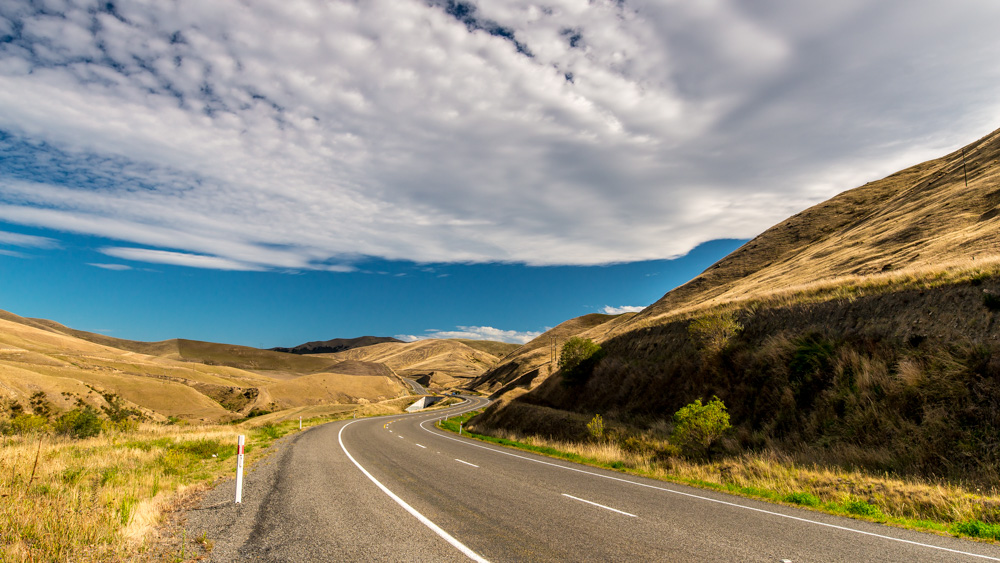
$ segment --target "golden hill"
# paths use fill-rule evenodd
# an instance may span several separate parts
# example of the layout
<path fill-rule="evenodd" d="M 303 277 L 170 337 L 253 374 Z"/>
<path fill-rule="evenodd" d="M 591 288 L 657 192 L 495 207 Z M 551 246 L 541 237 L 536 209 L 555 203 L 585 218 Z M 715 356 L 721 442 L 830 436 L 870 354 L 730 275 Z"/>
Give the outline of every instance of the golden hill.
<path fill-rule="evenodd" d="M 772 227 L 683 286 L 674 289 L 639 315 L 635 322 L 653 319 L 686 307 L 719 302 L 821 282 L 835 283 L 841 278 L 904 270 L 938 269 L 944 264 L 986 259 L 1000 252 L 1000 129 L 952 154 L 908 168 L 885 178 L 845 192 L 800 213 Z"/>
<path fill-rule="evenodd" d="M 499 343 L 485 343 L 478 341 L 441 340 L 429 339 L 407 343 L 389 342 L 349 350 L 332 354 L 320 354 L 314 355 L 337 361 L 355 360 L 383 364 L 400 376 L 417 379 L 432 387 L 440 389 L 465 387 L 485 371 L 497 363 L 500 359 L 490 351 L 505 352 L 510 350 L 510 346 Z"/>
<path fill-rule="evenodd" d="M 222 421 L 240 418 L 252 410 L 269 411 L 327 403 L 354 404 L 406 395 L 406 386 L 384 366 L 362 362 L 335 362 L 327 358 L 299 356 L 238 346 L 183 340 L 148 343 L 121 340 L 74 330 L 50 321 L 23 318 L 0 310 L 0 397 L 27 406 L 31 396 L 41 391 L 58 410 L 71 410 L 79 399 L 95 407 L 107 406 L 108 396 L 117 395 L 130 407 L 136 407 L 155 421 L 171 417 L 203 421 Z"/>

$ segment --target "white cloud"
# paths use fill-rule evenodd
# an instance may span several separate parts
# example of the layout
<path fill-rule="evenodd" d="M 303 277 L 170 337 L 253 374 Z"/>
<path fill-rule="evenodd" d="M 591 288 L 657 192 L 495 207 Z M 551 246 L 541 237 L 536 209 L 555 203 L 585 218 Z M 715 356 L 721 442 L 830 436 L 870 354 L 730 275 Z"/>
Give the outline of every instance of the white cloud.
<path fill-rule="evenodd" d="M 610 315 L 618 315 L 631 312 L 638 312 L 642 311 L 646 307 L 640 306 L 621 306 L 617 307 L 611 306 L 605 306 L 601 311 L 602 313 Z"/>
<path fill-rule="evenodd" d="M 251 264 L 243 263 L 215 256 L 209 256 L 175 252 L 136 248 L 111 247 L 101 249 L 101 253 L 114 257 L 129 260 L 153 263 L 208 269 L 227 270 L 250 271 L 259 270 L 263 268 Z"/>
<path fill-rule="evenodd" d="M 126 271 L 134 269 L 130 266 L 122 264 L 95 263 L 89 263 L 88 265 L 99 268 L 114 271 Z"/>
<path fill-rule="evenodd" d="M 1000 16 L 1000 3 L 978 1 L 959 9 L 931 0 L 826 3 L 632 0 L 624 2 L 554 2 L 544 11 L 528 0 L 476 0 L 472 23 L 449 16 L 444 3 L 407 0 L 263 2 L 238 0 L 115 3 L 113 15 L 101 3 L 82 0 L 40 11 L 31 3 L 0 4 L 0 30 L 22 29 L 16 40 L 0 44 L 0 145 L 6 160 L 0 175 L 0 221 L 99 236 L 162 250 L 142 260 L 227 269 L 351 270 L 361 256 L 434 262 L 512 261 L 533 264 L 593 264 L 676 257 L 708 239 L 749 237 L 814 202 L 970 141 L 1000 124 L 1000 69 L 990 58 L 1000 47 L 993 24 Z"/>
<path fill-rule="evenodd" d="M 522 344 L 526 343 L 539 336 L 542 332 L 504 330 L 491 327 L 465 326 L 459 326 L 455 331 L 444 331 L 430 328 L 424 335 L 397 335 L 396 338 L 408 342 L 429 339 L 457 339 L 488 340 Z"/>
<path fill-rule="evenodd" d="M 57 241 L 51 238 L 0 231 L 0 244 L 22 247 L 37 248 L 55 248 L 59 246 Z"/>

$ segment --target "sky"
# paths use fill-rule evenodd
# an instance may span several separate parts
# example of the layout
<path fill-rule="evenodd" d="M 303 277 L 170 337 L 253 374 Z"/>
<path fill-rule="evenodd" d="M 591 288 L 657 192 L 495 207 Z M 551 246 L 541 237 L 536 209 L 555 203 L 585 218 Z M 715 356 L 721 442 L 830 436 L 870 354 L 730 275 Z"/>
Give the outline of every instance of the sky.
<path fill-rule="evenodd" d="M 838 193 L 965 145 L 1000 126 L 999 4 L 992 0 L 905 0 L 814 2 L 783 0 L 454 1 L 222 0 L 99 2 L 80 0 L 0 0 L 0 309 L 125 338 L 148 340 L 182 337 L 267 347 L 366 334 L 417 338 L 459 335 L 521 342 L 575 315 L 640 309 L 774 224 Z"/>

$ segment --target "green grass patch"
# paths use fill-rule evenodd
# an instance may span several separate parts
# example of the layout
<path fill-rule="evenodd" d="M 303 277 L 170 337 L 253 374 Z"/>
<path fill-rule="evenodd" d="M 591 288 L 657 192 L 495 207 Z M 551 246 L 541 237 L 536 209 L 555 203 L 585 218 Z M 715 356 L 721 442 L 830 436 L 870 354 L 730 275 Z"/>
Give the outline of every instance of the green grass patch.
<path fill-rule="evenodd" d="M 956 535 L 962 535 L 980 539 L 1000 540 L 1000 524 L 992 524 L 983 522 L 978 520 L 970 521 L 958 522 L 951 524 L 950 531 Z"/>

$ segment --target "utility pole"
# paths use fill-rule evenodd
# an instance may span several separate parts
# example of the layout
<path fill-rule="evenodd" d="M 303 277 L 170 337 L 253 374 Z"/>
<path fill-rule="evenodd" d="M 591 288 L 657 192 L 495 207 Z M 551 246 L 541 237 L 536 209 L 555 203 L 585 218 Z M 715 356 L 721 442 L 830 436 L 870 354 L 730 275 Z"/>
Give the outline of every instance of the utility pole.
<path fill-rule="evenodd" d="M 966 153 L 965 148 L 962 149 L 963 163 L 963 169 L 965 180 L 965 187 L 968 188 L 968 179 L 966 161 Z"/>

